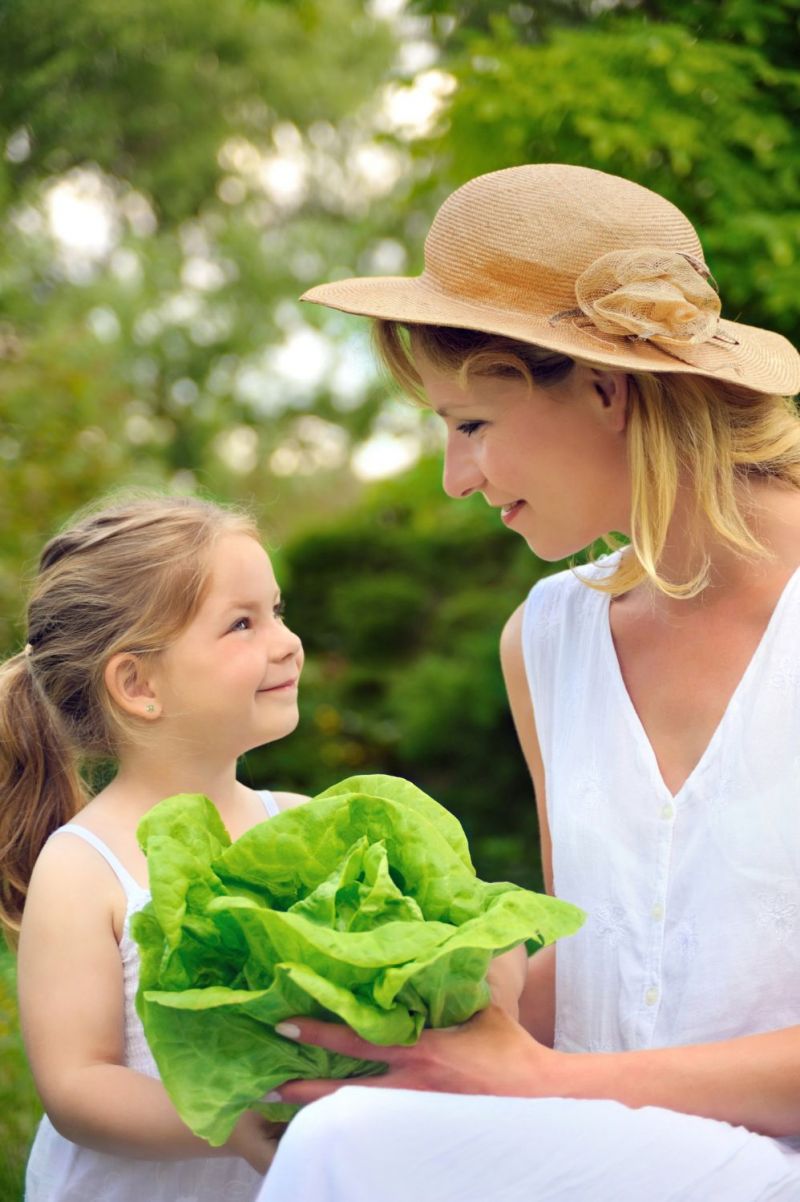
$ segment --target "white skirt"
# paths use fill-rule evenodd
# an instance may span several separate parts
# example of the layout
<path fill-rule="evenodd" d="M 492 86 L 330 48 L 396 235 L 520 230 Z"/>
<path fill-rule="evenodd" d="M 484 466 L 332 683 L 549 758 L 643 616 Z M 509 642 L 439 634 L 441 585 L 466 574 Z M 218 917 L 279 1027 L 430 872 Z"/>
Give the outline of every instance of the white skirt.
<path fill-rule="evenodd" d="M 303 1110 L 290 1124 L 258 1197 L 258 1202 L 800 1202 L 800 1155 L 781 1142 L 728 1124 L 653 1107 L 631 1109 L 609 1100 L 499 1098 L 348 1086 Z"/>
<path fill-rule="evenodd" d="M 263 1179 L 243 1159 L 236 1157 L 201 1157 L 179 1160 L 147 1160 L 107 1154 L 75 1144 L 61 1136 L 44 1115 L 37 1131 L 27 1166 L 24 1202 L 255 1202 Z"/>

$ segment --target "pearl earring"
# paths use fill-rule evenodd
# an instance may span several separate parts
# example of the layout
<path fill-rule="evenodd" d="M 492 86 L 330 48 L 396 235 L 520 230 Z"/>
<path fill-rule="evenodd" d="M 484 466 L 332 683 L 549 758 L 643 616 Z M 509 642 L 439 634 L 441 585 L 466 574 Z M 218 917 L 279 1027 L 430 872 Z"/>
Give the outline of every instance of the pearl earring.
<path fill-rule="evenodd" d="M 155 705 L 151 703 L 148 703 L 145 708 L 147 713 L 154 713 L 156 709 Z"/>

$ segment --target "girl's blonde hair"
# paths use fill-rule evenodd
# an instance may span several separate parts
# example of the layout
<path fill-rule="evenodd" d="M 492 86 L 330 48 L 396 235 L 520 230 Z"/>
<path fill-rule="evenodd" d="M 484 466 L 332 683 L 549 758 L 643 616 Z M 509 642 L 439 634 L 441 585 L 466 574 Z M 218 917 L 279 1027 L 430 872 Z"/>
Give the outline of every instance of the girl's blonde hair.
<path fill-rule="evenodd" d="M 593 586 L 617 596 L 647 579 L 659 590 L 673 597 L 692 597 L 701 592 L 708 582 L 709 564 L 703 559 L 691 579 L 676 583 L 661 576 L 660 565 L 680 481 L 688 478 L 694 491 L 698 516 L 706 519 L 715 533 L 740 555 L 767 555 L 743 513 L 739 481 L 767 476 L 800 490 L 800 414 L 790 398 L 757 393 L 739 386 L 688 373 L 629 373 L 628 453 L 631 476 L 631 554 L 622 557 L 614 573 Z M 406 325 L 378 318 L 373 325 L 373 338 L 379 357 L 400 386 L 416 399 L 425 399 L 422 381 L 414 363 L 414 353 L 421 353 L 437 371 L 454 376 L 463 386 L 473 375 L 518 375 L 531 386 L 551 387 L 567 378 L 576 361 L 562 354 L 500 336 L 477 331 L 425 325 Z M 613 548 L 621 544 L 614 532 L 607 532 L 605 541 Z"/>
<path fill-rule="evenodd" d="M 104 683 L 105 668 L 113 655 L 127 651 L 145 659 L 159 654 L 184 629 L 197 611 L 210 577 L 209 553 L 220 535 L 239 532 L 258 539 L 258 529 L 249 515 L 194 498 L 149 497 L 117 502 L 83 516 L 51 540 L 43 550 L 27 610 L 28 646 L 0 667 L 0 922 L 10 937 L 18 930 L 29 879 L 37 856 L 50 834 L 73 816 L 89 799 L 79 771 L 88 760 L 115 760 L 124 741 L 143 737 L 144 727 L 113 704 Z"/>

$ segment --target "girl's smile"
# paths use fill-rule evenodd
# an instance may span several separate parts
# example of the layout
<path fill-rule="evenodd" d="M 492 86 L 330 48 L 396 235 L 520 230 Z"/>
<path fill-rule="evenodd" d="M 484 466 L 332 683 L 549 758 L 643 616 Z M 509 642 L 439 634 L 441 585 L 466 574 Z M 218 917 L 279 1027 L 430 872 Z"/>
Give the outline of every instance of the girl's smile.
<path fill-rule="evenodd" d="M 282 692 L 297 690 L 299 681 L 299 677 L 295 677 L 284 682 L 257 690 L 259 694 Z"/>
<path fill-rule="evenodd" d="M 297 707 L 298 682 L 304 662 L 301 640 L 283 623 L 283 605 L 268 555 L 254 538 L 237 533 L 221 536 L 211 552 L 210 579 L 202 602 L 191 622 L 161 657 L 155 668 L 156 687 L 163 706 L 164 734 L 184 746 L 191 745 L 221 756 L 238 756 L 250 749 L 282 737 L 295 728 L 299 717 Z"/>

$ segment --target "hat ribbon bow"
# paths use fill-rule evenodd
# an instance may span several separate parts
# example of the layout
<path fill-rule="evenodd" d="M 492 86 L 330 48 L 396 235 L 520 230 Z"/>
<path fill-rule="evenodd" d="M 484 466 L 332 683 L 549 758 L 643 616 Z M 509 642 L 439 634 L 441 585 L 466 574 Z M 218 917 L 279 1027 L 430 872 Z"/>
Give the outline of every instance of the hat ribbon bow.
<path fill-rule="evenodd" d="M 596 259 L 576 280 L 575 291 L 579 308 L 554 315 L 552 322 L 568 317 L 589 319 L 584 322 L 607 334 L 650 341 L 666 349 L 692 346 L 708 342 L 713 338 L 729 341 L 718 333 L 721 304 L 713 278 L 703 262 L 690 254 L 653 248 L 610 251 Z"/>

